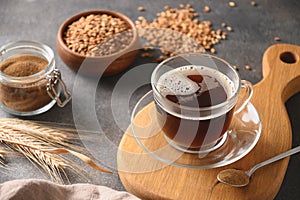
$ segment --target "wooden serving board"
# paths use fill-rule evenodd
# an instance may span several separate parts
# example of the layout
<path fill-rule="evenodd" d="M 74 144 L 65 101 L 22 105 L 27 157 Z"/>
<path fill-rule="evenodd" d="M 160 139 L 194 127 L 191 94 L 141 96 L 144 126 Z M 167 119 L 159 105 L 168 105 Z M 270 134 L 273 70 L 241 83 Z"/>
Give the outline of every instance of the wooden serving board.
<path fill-rule="evenodd" d="M 300 47 L 294 45 L 284 44 L 277 44 L 268 48 L 263 57 L 263 80 L 254 86 L 254 92 L 251 101 L 256 108 L 260 115 L 262 123 L 262 131 L 261 136 L 257 144 L 252 151 L 240 160 L 227 166 L 211 169 L 189 169 L 166 165 L 159 169 L 160 162 L 145 153 L 140 147 L 130 132 L 130 127 L 126 133 L 125 133 L 119 146 L 118 159 L 119 176 L 126 190 L 143 199 L 178 199 L 182 200 L 201 199 L 227 199 L 231 200 L 250 199 L 274 199 L 281 185 L 287 169 L 289 158 L 285 159 L 264 167 L 255 172 L 248 186 L 241 188 L 234 188 L 220 183 L 216 184 L 216 177 L 219 171 L 229 168 L 249 169 L 252 166 L 273 156 L 291 148 L 292 140 L 292 132 L 290 122 L 284 104 L 292 95 L 300 91 Z M 143 170 L 148 172 L 140 173 L 133 172 L 142 172 Z M 151 167 L 159 170 L 151 170 Z"/>

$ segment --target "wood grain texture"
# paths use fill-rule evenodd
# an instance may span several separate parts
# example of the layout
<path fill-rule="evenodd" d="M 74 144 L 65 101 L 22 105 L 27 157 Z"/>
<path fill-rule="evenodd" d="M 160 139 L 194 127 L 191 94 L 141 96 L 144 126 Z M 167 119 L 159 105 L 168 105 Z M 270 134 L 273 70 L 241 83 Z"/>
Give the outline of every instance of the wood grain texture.
<path fill-rule="evenodd" d="M 294 94 L 300 91 L 300 47 L 294 45 L 284 44 L 279 44 L 271 46 L 267 49 L 263 57 L 263 80 L 254 86 L 254 92 L 251 101 L 258 111 L 262 121 L 262 133 L 258 143 L 250 153 L 240 160 L 228 166 L 212 169 L 186 169 L 167 165 L 158 170 L 151 171 L 151 168 L 156 169 L 161 163 L 145 153 L 139 146 L 129 130 L 123 137 L 119 147 L 118 158 L 119 175 L 124 187 L 130 192 L 144 199 L 228 199 L 232 200 L 249 199 L 274 199 L 282 183 L 288 164 L 289 158 L 285 159 L 264 167 L 255 172 L 248 186 L 241 188 L 233 188 L 216 182 L 216 177 L 218 172 L 224 169 L 231 168 L 248 169 L 252 166 L 273 156 L 291 148 L 292 140 L 292 132 L 290 122 L 284 104 L 286 100 Z M 142 173 L 131 173 L 135 170 L 137 172 L 142 171 L 147 168 L 148 172 Z M 136 159 L 134 155 L 143 155 Z M 130 156 L 123 152 L 131 152 Z M 294 57 L 294 63 L 286 63 L 292 61 Z M 125 172 L 127 168 L 129 172 Z"/>

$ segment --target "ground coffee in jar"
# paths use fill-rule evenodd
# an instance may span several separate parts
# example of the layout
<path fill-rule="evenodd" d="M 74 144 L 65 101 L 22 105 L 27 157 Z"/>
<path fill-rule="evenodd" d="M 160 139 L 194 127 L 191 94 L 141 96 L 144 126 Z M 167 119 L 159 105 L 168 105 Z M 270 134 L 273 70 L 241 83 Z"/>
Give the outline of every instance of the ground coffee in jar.
<path fill-rule="evenodd" d="M 28 41 L 21 41 L 19 42 L 11 43 L 5 46 L 0 49 L 0 104 L 1 108 L 10 113 L 16 115 L 24 115 L 22 116 L 39 114 L 48 110 L 57 102 L 59 106 L 63 107 L 70 99 L 70 94 L 66 89 L 63 81 L 61 80 L 60 73 L 55 67 L 54 54 L 50 47 L 40 43 Z M 65 97 L 64 101 L 60 101 L 60 89 L 62 89 Z"/>
<path fill-rule="evenodd" d="M 31 55 L 23 55 L 15 56 L 6 60 L 2 63 L 0 64 L 0 68 L 1 72 L 7 75 L 17 77 L 24 77 L 33 75 L 41 71 L 47 67 L 48 63 L 49 62 L 45 59 L 37 56 Z"/>

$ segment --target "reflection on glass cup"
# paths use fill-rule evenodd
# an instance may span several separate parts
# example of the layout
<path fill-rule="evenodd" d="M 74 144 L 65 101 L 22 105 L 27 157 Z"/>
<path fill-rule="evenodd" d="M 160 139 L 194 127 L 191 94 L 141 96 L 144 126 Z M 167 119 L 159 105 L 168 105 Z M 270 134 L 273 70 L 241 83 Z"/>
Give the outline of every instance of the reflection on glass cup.
<path fill-rule="evenodd" d="M 194 53 L 192 54 L 183 54 L 168 59 L 158 65 L 152 73 L 151 81 L 157 113 L 157 120 L 161 127 L 165 137 L 169 144 L 179 150 L 190 153 L 209 152 L 221 146 L 226 139 L 228 129 L 234 114 L 239 112 L 250 100 L 252 93 L 252 84 L 246 81 L 241 81 L 238 74 L 226 61 L 214 56 L 205 54 Z M 241 87 L 245 89 L 248 95 L 240 106 L 236 106 Z"/>

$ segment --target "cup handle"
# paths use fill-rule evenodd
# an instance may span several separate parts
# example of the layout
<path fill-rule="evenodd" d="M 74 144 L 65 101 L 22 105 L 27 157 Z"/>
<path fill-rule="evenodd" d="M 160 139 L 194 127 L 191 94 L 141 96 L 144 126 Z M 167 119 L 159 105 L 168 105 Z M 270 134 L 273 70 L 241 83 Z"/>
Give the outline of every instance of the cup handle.
<path fill-rule="evenodd" d="M 245 94 L 241 97 L 242 99 L 243 100 L 239 100 L 240 98 L 239 96 L 238 102 L 239 101 L 243 101 L 239 104 L 241 105 L 237 104 L 236 103 L 236 108 L 234 112 L 234 114 L 237 114 L 242 111 L 249 102 L 253 94 L 253 88 L 252 84 L 248 81 L 244 80 L 241 80 L 241 89 L 244 89 L 245 90 Z M 245 98 L 246 96 L 246 100 Z"/>

